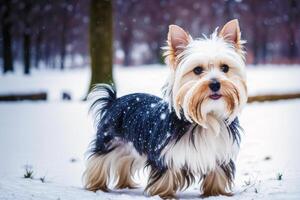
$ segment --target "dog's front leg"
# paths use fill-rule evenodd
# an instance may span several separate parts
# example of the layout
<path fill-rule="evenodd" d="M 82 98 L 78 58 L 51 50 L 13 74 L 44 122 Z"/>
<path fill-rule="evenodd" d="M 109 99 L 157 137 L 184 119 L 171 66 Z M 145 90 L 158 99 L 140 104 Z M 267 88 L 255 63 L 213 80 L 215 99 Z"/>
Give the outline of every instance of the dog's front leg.
<path fill-rule="evenodd" d="M 183 183 L 183 178 L 181 174 L 174 171 L 170 169 L 159 169 L 152 167 L 151 166 L 150 174 L 147 185 L 145 189 L 145 192 L 149 194 L 150 196 L 159 195 L 161 198 L 166 199 L 171 199 L 175 198 L 176 193 Z"/>
<path fill-rule="evenodd" d="M 203 193 L 202 196 L 204 197 L 221 195 L 232 196 L 231 189 L 232 189 L 235 170 L 235 166 L 233 161 L 230 161 L 228 164 L 219 166 L 214 170 L 205 175 L 202 182 L 201 187 Z"/>

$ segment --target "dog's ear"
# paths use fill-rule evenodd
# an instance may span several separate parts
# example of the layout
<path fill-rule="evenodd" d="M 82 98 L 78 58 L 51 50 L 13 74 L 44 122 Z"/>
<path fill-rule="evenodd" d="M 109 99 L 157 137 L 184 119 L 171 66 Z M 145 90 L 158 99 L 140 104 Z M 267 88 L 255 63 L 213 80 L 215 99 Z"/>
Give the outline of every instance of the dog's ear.
<path fill-rule="evenodd" d="M 167 41 L 168 45 L 164 54 L 165 57 L 166 55 L 166 62 L 174 68 L 176 67 L 177 57 L 185 48 L 189 43 L 192 39 L 191 36 L 180 27 L 176 25 L 170 25 L 169 28 L 168 37 Z"/>
<path fill-rule="evenodd" d="M 236 19 L 235 19 L 226 23 L 219 33 L 219 37 L 223 37 L 226 41 L 231 43 L 235 46 L 237 50 L 242 50 L 243 46 L 243 42 L 244 43 L 241 39 L 241 34 L 238 20 Z"/>

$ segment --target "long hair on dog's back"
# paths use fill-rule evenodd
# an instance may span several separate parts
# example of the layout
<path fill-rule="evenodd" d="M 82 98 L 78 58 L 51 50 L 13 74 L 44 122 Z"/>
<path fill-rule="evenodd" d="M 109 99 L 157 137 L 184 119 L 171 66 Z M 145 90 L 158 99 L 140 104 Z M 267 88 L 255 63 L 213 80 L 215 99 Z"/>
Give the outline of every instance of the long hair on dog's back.
<path fill-rule="evenodd" d="M 91 111 L 94 115 L 97 132 L 96 137 L 91 145 L 90 154 L 84 176 L 85 188 L 94 191 L 98 190 L 107 191 L 112 187 L 119 189 L 137 187 L 133 177 L 141 168 L 149 168 L 149 175 L 145 191 L 150 195 L 158 195 L 163 198 L 173 198 L 178 190 L 186 188 L 198 180 L 201 184 L 200 188 L 204 196 L 217 195 L 230 195 L 235 171 L 235 160 L 239 149 L 240 139 L 240 128 L 237 116 L 247 99 L 244 71 L 243 53 L 241 48 L 240 34 L 237 20 L 233 20 L 225 25 L 218 36 L 215 32 L 213 37 L 194 41 L 184 30 L 177 26 L 170 26 L 168 40 L 167 57 L 171 70 L 166 92 L 167 98 L 163 99 L 153 95 L 142 93 L 135 93 L 117 98 L 116 90 L 112 85 L 100 84 L 95 86 L 90 95 L 92 100 Z M 209 51 L 203 48 L 213 44 Z M 206 56 L 199 57 L 203 51 Z M 212 57 L 213 60 L 204 60 Z"/>

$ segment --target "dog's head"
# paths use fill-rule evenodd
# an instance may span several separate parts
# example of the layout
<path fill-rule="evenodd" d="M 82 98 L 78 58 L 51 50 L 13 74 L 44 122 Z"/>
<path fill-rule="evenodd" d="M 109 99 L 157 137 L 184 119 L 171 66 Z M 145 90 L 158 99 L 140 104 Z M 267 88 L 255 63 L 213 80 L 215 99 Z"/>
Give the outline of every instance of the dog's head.
<path fill-rule="evenodd" d="M 170 104 L 175 110 L 179 119 L 183 113 L 187 120 L 206 126 L 208 116 L 211 115 L 225 120 L 229 123 L 235 118 L 247 100 L 247 92 L 245 66 L 243 46 L 244 42 L 241 38 L 240 28 L 237 20 L 232 20 L 225 25 L 218 34 L 216 30 L 211 36 L 198 39 L 194 39 L 180 27 L 175 25 L 170 25 L 167 41 L 168 45 L 165 49 L 166 62 L 170 67 L 171 73 L 167 83 L 165 93 L 169 100 Z"/>

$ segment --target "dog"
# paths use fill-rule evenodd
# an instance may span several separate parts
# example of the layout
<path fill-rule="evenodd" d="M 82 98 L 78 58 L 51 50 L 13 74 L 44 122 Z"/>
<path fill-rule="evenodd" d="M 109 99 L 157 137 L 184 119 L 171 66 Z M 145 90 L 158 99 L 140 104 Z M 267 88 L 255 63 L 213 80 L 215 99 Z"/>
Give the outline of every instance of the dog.
<path fill-rule="evenodd" d="M 242 129 L 239 124 L 238 117 L 247 100 L 244 41 L 242 40 L 238 20 L 234 19 L 223 26 L 219 33 L 217 28 L 209 37 L 194 39 L 188 33 L 178 26 L 170 24 L 167 41 L 167 46 L 163 48 L 166 62 L 170 69 L 170 73 L 164 88 L 164 98 L 144 93 L 135 93 L 118 98 L 114 86 L 103 84 L 96 85 L 90 95 L 94 100 L 90 108 L 94 114 L 97 131 L 96 138 L 92 143 L 86 169 L 83 176 L 86 189 L 93 191 L 101 190 L 108 191 L 110 186 L 119 189 L 136 187 L 133 177 L 141 168 L 148 168 L 149 175 L 145 191 L 149 196 L 158 195 L 162 198 L 174 198 L 177 191 L 185 189 L 198 180 L 201 185 L 199 189 L 203 196 L 231 195 L 235 172 L 235 162 L 239 149 Z"/>

